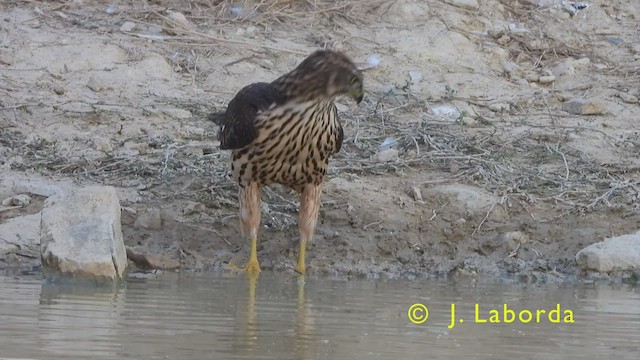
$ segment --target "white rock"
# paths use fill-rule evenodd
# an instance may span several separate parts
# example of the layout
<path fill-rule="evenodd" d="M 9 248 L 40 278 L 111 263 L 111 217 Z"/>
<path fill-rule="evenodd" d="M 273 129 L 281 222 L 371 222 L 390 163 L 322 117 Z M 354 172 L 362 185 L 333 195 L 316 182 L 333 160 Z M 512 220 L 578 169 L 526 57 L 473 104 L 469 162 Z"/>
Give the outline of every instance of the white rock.
<path fill-rule="evenodd" d="M 461 119 L 462 124 L 466 126 L 474 126 L 478 125 L 478 121 L 475 119 L 470 117 L 466 117 L 466 116 Z"/>
<path fill-rule="evenodd" d="M 106 87 L 102 81 L 94 77 L 90 77 L 87 83 L 87 87 L 94 91 L 95 92 L 99 92 L 105 89 L 106 89 Z"/>
<path fill-rule="evenodd" d="M 176 108 L 168 108 L 161 110 L 164 114 L 173 118 L 180 119 L 188 119 L 192 117 L 192 113 L 190 111 L 182 109 Z"/>
<path fill-rule="evenodd" d="M 492 111 L 497 112 L 505 112 L 510 110 L 510 105 L 507 103 L 494 103 L 489 105 L 489 109 Z"/>
<path fill-rule="evenodd" d="M 387 162 L 394 161 L 398 159 L 399 151 L 395 149 L 390 148 L 392 149 L 387 149 L 379 152 L 374 155 L 373 155 L 372 159 L 379 162 Z"/>
<path fill-rule="evenodd" d="M 167 16 L 167 18 L 171 21 L 170 25 L 172 26 L 176 26 L 177 25 L 181 27 L 188 28 L 190 27 L 190 24 L 185 15 L 179 12 L 170 10 L 166 10 Z"/>
<path fill-rule="evenodd" d="M 538 80 L 538 82 L 542 84 L 551 83 L 555 81 L 556 77 L 553 75 L 547 75 L 545 76 L 540 76 Z"/>
<path fill-rule="evenodd" d="M 561 77 L 567 75 L 571 75 L 575 73 L 575 69 L 573 65 L 573 62 L 569 60 L 565 61 L 563 61 L 558 64 L 551 69 L 551 73 L 555 76 L 557 77 Z"/>
<path fill-rule="evenodd" d="M 576 260 L 579 267 L 584 270 L 591 270 L 606 273 L 614 271 L 629 270 L 640 269 L 640 231 L 635 233 L 606 239 L 603 241 L 588 246 L 577 253 Z"/>
<path fill-rule="evenodd" d="M 123 23 L 120 28 L 120 31 L 125 32 L 129 32 L 133 31 L 136 27 L 136 25 L 134 22 L 128 21 L 124 23 Z"/>
<path fill-rule="evenodd" d="M 21 194 L 7 198 L 2 201 L 2 205 L 5 206 L 19 206 L 23 207 L 29 205 L 31 201 L 31 197 L 29 195 L 25 194 Z"/>
<path fill-rule="evenodd" d="M 71 191 L 68 195 L 54 195 L 46 200 L 41 215 L 40 243 L 43 272 L 46 277 L 55 278 L 61 275 L 69 277 L 90 280 L 100 283 L 122 279 L 127 266 L 127 261 L 120 223 L 121 210 L 118 198 L 114 187 L 92 186 Z"/>
<path fill-rule="evenodd" d="M 461 8 L 469 10 L 476 10 L 480 7 L 477 0 L 445 0 L 445 2 L 451 5 Z"/>
<path fill-rule="evenodd" d="M 638 103 L 639 99 L 635 96 L 625 92 L 620 92 L 617 94 L 619 98 L 623 100 L 624 102 L 633 104 Z"/>
<path fill-rule="evenodd" d="M 414 70 L 407 72 L 409 73 L 410 81 L 413 83 L 417 83 L 422 80 L 423 76 L 421 72 L 419 71 L 412 71 Z"/>

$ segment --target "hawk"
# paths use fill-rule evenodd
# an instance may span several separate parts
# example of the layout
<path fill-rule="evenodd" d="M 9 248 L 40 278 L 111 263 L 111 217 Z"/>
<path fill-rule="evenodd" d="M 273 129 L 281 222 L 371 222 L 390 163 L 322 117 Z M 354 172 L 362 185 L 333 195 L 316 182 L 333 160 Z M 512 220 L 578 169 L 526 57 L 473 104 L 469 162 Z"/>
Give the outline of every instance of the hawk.
<path fill-rule="evenodd" d="M 340 150 L 343 139 L 343 131 L 333 99 L 340 95 L 350 95 L 359 104 L 363 98 L 363 75 L 351 60 L 339 51 L 317 50 L 307 57 L 293 70 L 269 83 L 254 83 L 242 88 L 230 102 L 224 113 L 213 114 L 220 126 L 218 137 L 221 150 L 231 150 L 231 172 L 239 187 L 239 215 L 243 236 L 248 237 L 251 243 L 249 259 L 244 271 L 257 274 L 260 270 L 257 254 L 257 240 L 261 217 L 260 197 L 262 187 L 276 183 L 292 189 L 301 195 L 298 222 L 300 238 L 297 271 L 302 274 L 306 273 L 305 252 L 307 243 L 311 240 L 315 230 L 323 184 L 329 158 Z"/>

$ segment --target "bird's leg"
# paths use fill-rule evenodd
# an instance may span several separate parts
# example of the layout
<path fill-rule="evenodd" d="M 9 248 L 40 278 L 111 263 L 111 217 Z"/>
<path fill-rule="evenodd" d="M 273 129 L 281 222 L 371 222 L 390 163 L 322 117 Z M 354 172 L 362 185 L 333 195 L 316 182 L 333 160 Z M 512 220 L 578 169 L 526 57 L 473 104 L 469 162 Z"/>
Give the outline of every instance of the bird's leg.
<path fill-rule="evenodd" d="M 298 222 L 300 237 L 300 246 L 297 267 L 297 272 L 302 274 L 306 273 L 305 255 L 307 242 L 312 239 L 315 229 L 319 209 L 322 190 L 321 185 L 308 184 L 304 186 L 301 196 L 300 207 Z"/>
<path fill-rule="evenodd" d="M 240 204 L 240 219 L 242 227 L 243 236 L 248 236 L 251 242 L 250 255 L 247 265 L 243 270 L 249 273 L 258 274 L 260 270 L 257 254 L 257 240 L 258 230 L 261 219 L 260 196 L 261 188 L 257 182 L 252 182 L 240 188 L 239 194 Z"/>

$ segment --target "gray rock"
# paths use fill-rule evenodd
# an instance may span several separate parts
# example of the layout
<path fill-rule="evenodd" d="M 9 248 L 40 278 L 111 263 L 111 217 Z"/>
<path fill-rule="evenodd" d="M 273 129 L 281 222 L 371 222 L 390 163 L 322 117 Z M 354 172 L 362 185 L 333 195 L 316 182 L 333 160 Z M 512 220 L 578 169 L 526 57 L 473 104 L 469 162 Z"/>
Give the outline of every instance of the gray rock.
<path fill-rule="evenodd" d="M 451 5 L 461 8 L 469 10 L 476 10 L 479 8 L 479 4 L 477 0 L 445 0 L 445 2 Z"/>
<path fill-rule="evenodd" d="M 616 271 L 640 269 L 640 231 L 635 233 L 606 239 L 603 241 L 588 246 L 577 253 L 576 260 L 579 267 L 584 270 L 598 271 L 604 273 Z"/>
<path fill-rule="evenodd" d="M 396 149 L 387 149 L 377 153 L 372 157 L 374 161 L 381 162 L 389 162 L 394 161 L 398 159 L 399 151 Z"/>
<path fill-rule="evenodd" d="M 538 82 L 542 84 L 551 83 L 555 81 L 556 77 L 553 75 L 546 75 L 544 76 L 540 76 L 538 80 Z"/>
<path fill-rule="evenodd" d="M 95 92 L 99 92 L 105 89 L 106 89 L 106 87 L 102 81 L 94 77 L 90 77 L 87 83 L 87 87 Z"/>
<path fill-rule="evenodd" d="M 97 283 L 111 282 L 122 278 L 127 266 L 127 258 L 122 236 L 120 219 L 121 213 L 119 200 L 113 187 L 94 186 L 74 190 L 66 195 L 55 195 L 46 200 L 41 214 L 41 226 L 40 243 L 43 272 L 46 277 L 55 279 L 60 276 L 93 281 Z"/>
<path fill-rule="evenodd" d="M 128 21 L 122 24 L 120 28 L 120 31 L 125 32 L 130 32 L 134 30 L 136 28 L 136 24 L 134 22 Z"/>
<path fill-rule="evenodd" d="M 150 230 L 158 230 L 162 228 L 162 222 L 161 213 L 159 209 L 151 208 L 139 215 L 134 223 L 134 227 L 143 228 Z"/>
<path fill-rule="evenodd" d="M 597 115 L 605 113 L 606 108 L 603 103 L 591 100 L 578 99 L 574 99 L 563 103 L 562 108 L 566 112 L 577 115 Z"/>
<path fill-rule="evenodd" d="M 492 111 L 497 112 L 505 112 L 510 110 L 510 105 L 507 103 L 494 103 L 489 105 L 489 109 Z"/>
<path fill-rule="evenodd" d="M 617 94 L 619 98 L 623 100 L 624 102 L 634 104 L 639 102 L 638 97 L 635 96 L 631 94 L 624 92 L 620 92 Z"/>
<path fill-rule="evenodd" d="M 5 206 L 17 206 L 24 207 L 30 204 L 31 200 L 30 196 L 26 194 L 21 194 L 7 198 L 2 201 L 2 205 Z"/>
<path fill-rule="evenodd" d="M 423 200 L 420 188 L 415 186 L 412 186 L 407 192 L 407 193 L 413 200 L 417 201 L 421 201 Z"/>

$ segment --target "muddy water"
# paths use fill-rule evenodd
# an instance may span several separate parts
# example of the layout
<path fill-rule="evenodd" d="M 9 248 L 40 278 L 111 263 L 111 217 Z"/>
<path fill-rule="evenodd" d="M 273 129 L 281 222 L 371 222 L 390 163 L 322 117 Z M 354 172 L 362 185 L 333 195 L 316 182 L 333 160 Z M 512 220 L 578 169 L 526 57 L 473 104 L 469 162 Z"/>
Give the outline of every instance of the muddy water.
<path fill-rule="evenodd" d="M 190 274 L 165 274 L 151 279 L 130 279 L 117 291 L 85 290 L 44 285 L 41 281 L 0 276 L 0 358 L 39 359 L 307 359 L 516 359 L 598 359 L 607 357 L 637 359 L 640 352 L 640 289 L 627 287 L 593 286 L 572 287 L 488 284 L 470 282 L 387 281 L 307 279 L 304 285 L 299 284 L 296 277 L 263 273 L 254 289 L 244 275 Z M 410 323 L 407 310 L 415 302 L 428 307 L 429 316 L 422 325 Z M 504 304 L 515 312 L 516 320 L 510 323 L 490 323 L 492 308 L 500 310 L 499 319 L 503 320 Z M 536 323 L 536 310 L 556 308 L 560 304 L 559 323 L 550 322 L 546 314 Z M 518 312 L 523 309 L 531 310 L 533 319 L 527 323 L 518 321 Z M 456 325 L 451 329 L 451 303 L 455 304 Z M 422 309 L 414 313 L 417 321 L 424 313 Z M 476 319 L 475 303 L 479 310 Z"/>

